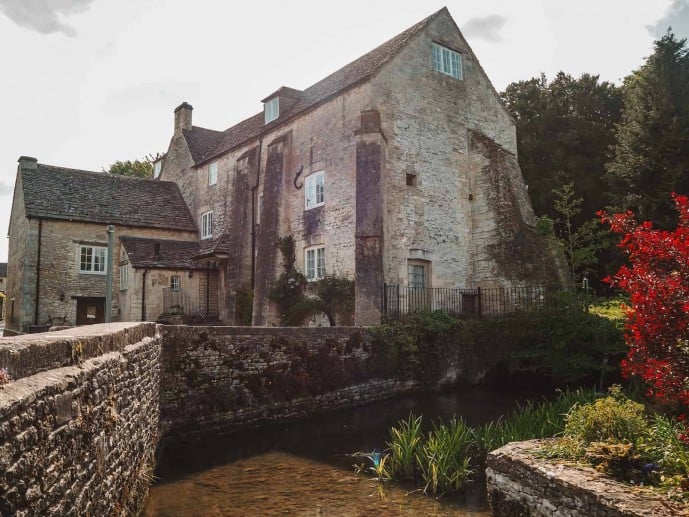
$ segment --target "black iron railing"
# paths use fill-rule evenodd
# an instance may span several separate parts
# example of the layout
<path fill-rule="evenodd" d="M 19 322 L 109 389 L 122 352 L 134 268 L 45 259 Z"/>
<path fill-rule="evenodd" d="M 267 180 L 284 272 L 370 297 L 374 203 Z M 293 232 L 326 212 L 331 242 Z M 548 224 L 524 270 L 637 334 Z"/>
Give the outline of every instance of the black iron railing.
<path fill-rule="evenodd" d="M 476 319 L 499 316 L 522 310 L 557 307 L 560 302 L 556 294 L 560 289 L 556 287 L 542 286 L 528 286 L 504 288 L 423 288 L 384 284 L 382 296 L 383 318 L 390 320 L 399 320 L 410 314 L 425 311 L 442 311 L 459 318 Z"/>

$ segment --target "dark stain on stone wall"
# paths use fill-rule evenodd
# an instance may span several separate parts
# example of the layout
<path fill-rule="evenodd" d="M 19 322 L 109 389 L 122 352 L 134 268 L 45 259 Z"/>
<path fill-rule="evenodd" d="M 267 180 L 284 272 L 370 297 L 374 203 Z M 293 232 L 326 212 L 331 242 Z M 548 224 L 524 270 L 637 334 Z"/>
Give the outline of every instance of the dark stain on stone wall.
<path fill-rule="evenodd" d="M 320 234 L 323 232 L 324 224 L 323 219 L 324 215 L 323 206 L 319 206 L 305 211 L 303 220 L 304 224 L 304 237 L 307 238 L 311 236 Z"/>
<path fill-rule="evenodd" d="M 488 253 L 498 266 L 500 275 L 512 280 L 530 283 L 557 283 L 562 281 L 561 266 L 556 252 L 546 238 L 524 222 L 511 176 L 519 173 L 516 157 L 482 134 L 470 130 L 469 135 L 470 152 L 488 159 L 481 172 L 489 180 L 490 188 L 487 194 L 487 200 L 495 216 L 496 224 L 496 241 L 487 245 Z"/>
<path fill-rule="evenodd" d="M 282 138 L 268 146 L 267 158 L 263 186 L 263 208 L 260 227 L 257 231 L 256 242 L 256 262 L 253 321 L 253 325 L 267 325 L 267 320 L 270 288 L 275 277 L 276 265 L 277 244 L 279 236 L 279 219 L 283 180 L 284 157 L 288 139 Z"/>
<path fill-rule="evenodd" d="M 361 307 L 380 307 L 381 288 L 383 280 L 383 242 L 382 227 L 381 160 L 381 146 L 375 142 L 358 141 L 356 155 L 356 203 L 355 272 L 356 305 L 360 308 L 356 311 L 360 318 L 364 317 L 361 312 Z"/>

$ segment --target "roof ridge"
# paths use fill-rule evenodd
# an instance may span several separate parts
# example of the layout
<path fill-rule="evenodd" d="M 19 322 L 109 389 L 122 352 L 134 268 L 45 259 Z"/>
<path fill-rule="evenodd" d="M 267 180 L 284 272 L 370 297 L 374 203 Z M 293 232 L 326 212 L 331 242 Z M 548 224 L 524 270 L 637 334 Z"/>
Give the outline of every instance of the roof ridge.
<path fill-rule="evenodd" d="M 110 173 L 106 171 L 94 171 L 65 167 L 42 163 L 36 164 L 40 167 L 48 168 L 62 174 L 69 174 L 73 173 L 80 174 L 87 174 L 104 178 L 121 179 L 127 181 L 131 180 L 138 181 L 153 181 L 157 183 L 167 182 L 168 183 L 175 183 L 167 180 L 157 180 L 152 178 L 148 178 Z"/>
<path fill-rule="evenodd" d="M 195 165 L 199 165 L 221 155 L 263 133 L 266 127 L 270 130 L 306 110 L 316 106 L 335 95 L 371 77 L 383 66 L 395 57 L 408 41 L 422 30 L 434 19 L 442 13 L 450 14 L 446 6 L 430 15 L 380 44 L 371 50 L 351 61 L 303 90 L 296 90 L 303 92 L 302 100 L 286 113 L 284 118 L 280 118 L 268 125 L 263 123 L 263 113 L 259 112 L 233 125 L 222 131 L 223 137 L 214 145 L 210 142 L 199 142 L 196 147 L 190 149 Z M 256 123 L 257 127 L 251 125 Z"/>

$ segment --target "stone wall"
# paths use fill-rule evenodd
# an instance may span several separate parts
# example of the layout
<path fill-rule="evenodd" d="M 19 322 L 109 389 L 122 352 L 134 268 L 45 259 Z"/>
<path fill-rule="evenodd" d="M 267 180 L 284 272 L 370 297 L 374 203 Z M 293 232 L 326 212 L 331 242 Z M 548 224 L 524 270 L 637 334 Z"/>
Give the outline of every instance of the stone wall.
<path fill-rule="evenodd" d="M 242 427 L 277 420 L 301 417 L 321 411 L 351 406 L 391 396 L 412 389 L 414 384 L 379 379 L 372 364 L 370 337 L 364 329 L 347 327 L 296 328 L 204 327 L 161 326 L 161 334 L 163 339 L 161 401 L 161 424 L 163 432 L 170 440 L 195 437 L 210 432 L 227 432 Z"/>
<path fill-rule="evenodd" d="M 146 494 L 154 466 L 154 455 L 158 440 L 160 371 L 160 339 L 153 324 L 111 324 L 77 328 L 58 332 L 2 340 L 0 344 L 0 368 L 7 368 L 12 380 L 0 389 L 0 515 L 45 516 L 109 515 L 134 515 Z"/>
<path fill-rule="evenodd" d="M 630 490 L 628 485 L 610 479 L 590 468 L 567 466 L 535 457 L 533 453 L 540 448 L 544 441 L 534 440 L 523 442 L 514 442 L 488 454 L 486 471 L 488 495 L 493 515 L 500 517 L 530 516 L 535 517 L 546 516 L 581 517 L 585 516 L 608 517 L 623 517 L 644 516 L 665 517 L 686 515 L 686 508 L 674 504 L 648 490 Z"/>

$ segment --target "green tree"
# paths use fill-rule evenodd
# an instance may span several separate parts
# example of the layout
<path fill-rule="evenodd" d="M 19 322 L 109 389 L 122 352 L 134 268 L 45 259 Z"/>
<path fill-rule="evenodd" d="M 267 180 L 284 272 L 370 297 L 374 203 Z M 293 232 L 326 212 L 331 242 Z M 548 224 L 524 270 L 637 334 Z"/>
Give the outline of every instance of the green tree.
<path fill-rule="evenodd" d="M 529 194 L 536 213 L 555 219 L 559 216 L 554 207 L 554 191 L 571 182 L 583 199 L 581 210 L 572 220 L 575 228 L 593 218 L 596 211 L 604 207 L 609 201 L 603 196 L 607 189 L 602 177 L 605 172 L 605 165 L 611 158 L 609 147 L 614 143 L 614 127 L 620 116 L 622 103 L 620 89 L 608 82 L 600 82 L 597 75 L 584 74 L 576 79 L 561 71 L 549 84 L 545 76 L 509 84 L 502 96 L 505 105 L 516 121 L 519 161 L 525 180 L 529 187 Z"/>
<path fill-rule="evenodd" d="M 576 282 L 582 278 L 583 274 L 590 272 L 592 267 L 598 263 L 597 252 L 606 245 L 605 238 L 606 234 L 598 219 L 591 219 L 575 228 L 573 221 L 581 212 L 583 199 L 574 195 L 574 184 L 570 182 L 553 191 L 554 197 L 554 209 L 558 215 L 556 222 L 556 235 L 564 250 L 572 281 Z"/>
<path fill-rule="evenodd" d="M 616 142 L 614 146 L 614 157 L 607 167 L 606 179 L 611 189 L 613 206 L 616 210 L 631 209 L 642 219 L 651 221 L 657 226 L 667 229 L 673 226 L 676 217 L 670 194 L 674 192 L 689 194 L 689 52 L 686 47 L 686 39 L 678 40 L 669 30 L 666 35 L 654 43 L 654 52 L 641 67 L 624 80 L 624 106 L 622 119 L 617 127 Z"/>
<path fill-rule="evenodd" d="M 107 172 L 111 174 L 147 178 L 151 178 L 153 174 L 153 166 L 151 162 L 145 159 L 144 160 L 124 161 L 117 161 L 111 165 Z"/>

